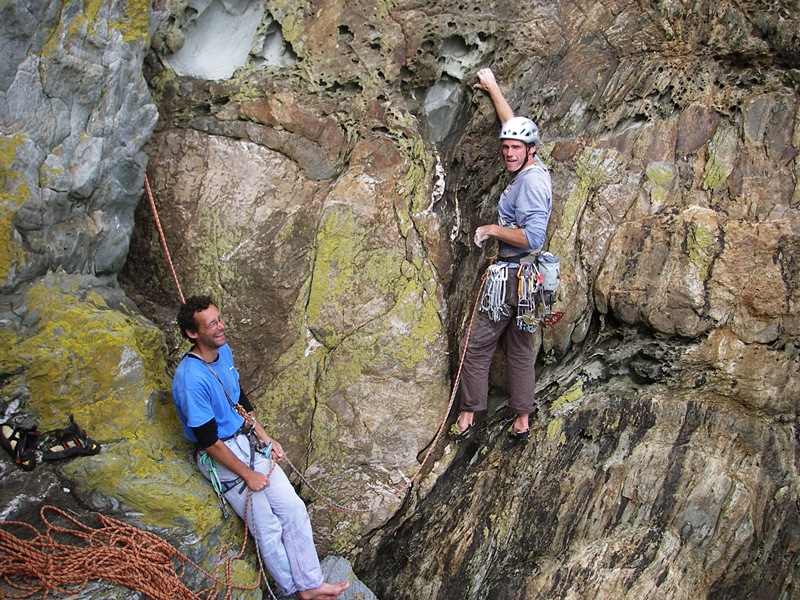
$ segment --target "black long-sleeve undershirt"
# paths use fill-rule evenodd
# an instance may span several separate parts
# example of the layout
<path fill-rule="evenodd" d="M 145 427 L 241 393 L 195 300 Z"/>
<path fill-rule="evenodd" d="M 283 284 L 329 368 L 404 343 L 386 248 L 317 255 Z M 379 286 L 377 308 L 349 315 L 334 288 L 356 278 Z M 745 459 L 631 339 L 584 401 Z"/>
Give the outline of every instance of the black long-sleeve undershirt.
<path fill-rule="evenodd" d="M 207 422 L 200 426 L 191 428 L 200 446 L 204 448 L 207 448 L 215 444 L 218 439 L 218 430 L 216 420 L 213 418 Z M 244 391 L 240 391 L 239 404 L 244 408 L 246 412 L 250 413 L 254 410 L 252 405 Z"/>

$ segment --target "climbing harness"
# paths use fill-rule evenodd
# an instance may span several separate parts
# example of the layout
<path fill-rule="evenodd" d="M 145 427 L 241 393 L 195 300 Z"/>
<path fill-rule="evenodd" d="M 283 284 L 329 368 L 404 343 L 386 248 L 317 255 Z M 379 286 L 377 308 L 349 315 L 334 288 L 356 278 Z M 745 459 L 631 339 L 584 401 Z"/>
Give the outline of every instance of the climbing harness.
<path fill-rule="evenodd" d="M 488 267 L 486 273 L 486 282 L 480 300 L 479 311 L 486 313 L 489 319 L 493 322 L 499 322 L 502 318 L 510 316 L 510 307 L 505 303 L 506 289 L 506 284 L 508 277 L 508 265 L 504 263 L 495 263 Z"/>
<path fill-rule="evenodd" d="M 551 252 L 542 252 L 535 255 L 520 255 L 512 257 L 500 257 L 499 262 L 491 264 L 487 269 L 485 275 L 485 285 L 479 301 L 478 311 L 485 313 L 492 322 L 498 322 L 502 319 L 511 316 L 511 308 L 505 302 L 509 264 L 519 264 L 517 274 L 518 280 L 516 325 L 518 329 L 530 333 L 536 332 L 540 324 L 547 326 L 557 323 L 563 317 L 563 312 L 553 310 L 556 302 L 556 291 L 560 278 L 560 261 Z"/>

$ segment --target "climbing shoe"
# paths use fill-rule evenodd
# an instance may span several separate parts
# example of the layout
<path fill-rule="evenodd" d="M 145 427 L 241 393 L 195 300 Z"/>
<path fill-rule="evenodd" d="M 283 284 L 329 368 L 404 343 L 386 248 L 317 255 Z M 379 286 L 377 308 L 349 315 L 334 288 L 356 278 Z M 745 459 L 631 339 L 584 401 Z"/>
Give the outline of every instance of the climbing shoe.
<path fill-rule="evenodd" d="M 42 460 L 56 460 L 70 457 L 78 455 L 95 455 L 100 452 L 101 446 L 96 442 L 87 436 L 86 432 L 76 424 L 72 415 L 70 415 L 70 425 L 65 429 L 55 431 L 56 443 L 43 453 Z"/>
<path fill-rule="evenodd" d="M 31 428 L 21 427 L 13 427 L 8 424 L 3 424 L 0 428 L 0 444 L 10 453 L 14 460 L 23 470 L 32 471 L 36 465 L 36 455 L 35 450 L 40 433 L 35 425 Z"/>
<path fill-rule="evenodd" d="M 452 424 L 450 429 L 447 435 L 447 438 L 454 441 L 464 441 L 470 438 L 474 431 L 474 424 L 470 424 L 466 429 L 462 431 L 458 429 L 458 423 L 456 422 Z"/>
<path fill-rule="evenodd" d="M 516 431 L 513 425 L 509 428 L 508 433 L 509 437 L 515 442 L 521 445 L 524 445 L 528 443 L 530 435 L 530 431 L 529 429 L 523 432 Z"/>

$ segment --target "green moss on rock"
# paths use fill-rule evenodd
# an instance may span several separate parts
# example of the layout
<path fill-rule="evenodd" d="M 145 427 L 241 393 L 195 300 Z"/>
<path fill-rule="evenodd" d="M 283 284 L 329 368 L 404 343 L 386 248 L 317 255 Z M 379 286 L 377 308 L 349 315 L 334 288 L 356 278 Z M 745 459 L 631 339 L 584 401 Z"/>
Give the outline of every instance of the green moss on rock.
<path fill-rule="evenodd" d="M 344 334 L 341 328 L 330 320 L 329 308 L 352 306 L 362 294 L 364 285 L 368 284 L 377 293 L 395 296 L 399 277 L 396 252 L 391 249 L 377 247 L 369 248 L 369 232 L 360 225 L 351 211 L 345 206 L 333 205 L 325 210 L 317 232 L 317 251 L 313 277 L 306 311 L 307 317 L 319 340 L 330 349 L 340 344 Z"/>
<path fill-rule="evenodd" d="M 671 183 L 675 176 L 675 172 L 671 165 L 664 163 L 657 162 L 648 164 L 645 170 L 645 175 L 648 179 L 658 186 L 664 187 L 668 187 Z"/>
<path fill-rule="evenodd" d="M 127 0 L 128 8 L 120 18 L 110 21 L 110 25 L 121 33 L 125 42 L 139 40 L 149 45 L 150 41 L 149 30 L 149 19 L 150 13 L 149 2 L 146 0 Z"/>
<path fill-rule="evenodd" d="M 651 188 L 650 193 L 650 197 L 652 205 L 658 205 L 662 204 L 668 195 L 668 190 L 663 187 L 656 185 Z"/>
<path fill-rule="evenodd" d="M 225 282 L 238 281 L 240 286 L 246 287 L 250 284 L 242 271 L 237 269 L 239 263 L 229 260 L 220 260 L 220 257 L 230 256 L 247 238 L 249 231 L 245 228 L 236 228 L 221 214 L 218 206 L 201 205 L 201 209 L 197 216 L 195 225 L 198 229 L 195 239 L 202 241 L 202 246 L 196 254 L 197 260 L 195 275 L 194 288 L 210 294 L 224 306 L 225 300 L 230 295 L 225 286 Z"/>
<path fill-rule="evenodd" d="M 119 411 L 118 400 L 110 396 L 114 390 L 133 396 L 144 405 L 153 390 L 166 388 L 165 363 L 160 332 L 140 318 L 133 318 L 111 309 L 100 295 L 91 290 L 82 291 L 78 282 L 61 277 L 55 286 L 52 277 L 41 280 L 26 289 L 25 300 L 29 314 L 36 315 L 36 320 L 28 334 L 18 341 L 17 349 L 6 360 L 18 363 L 18 368 L 24 369 L 26 382 L 33 398 L 42 403 L 37 410 L 45 428 L 62 425 L 66 414 L 73 412 L 76 417 L 99 421 L 111 436 L 128 428 L 126 411 Z"/>
<path fill-rule="evenodd" d="M 576 170 L 577 178 L 569 193 L 556 230 L 550 241 L 549 248 L 554 254 L 565 259 L 573 254 L 578 222 L 587 204 L 593 200 L 599 190 L 619 176 L 619 166 L 613 153 L 598 149 L 586 148 L 577 163 Z"/>
<path fill-rule="evenodd" d="M 551 407 L 551 411 L 555 411 L 559 407 L 574 402 L 583 396 L 583 380 L 578 380 L 560 396 L 553 403 Z"/>
<path fill-rule="evenodd" d="M 704 186 L 713 193 L 718 192 L 723 186 L 734 169 L 737 152 L 737 140 L 733 128 L 720 128 L 709 144 L 709 156 L 705 168 Z"/>
<path fill-rule="evenodd" d="M 120 32 L 125 42 L 140 40 L 149 44 L 149 3 L 145 0 L 127 0 L 127 9 L 118 11 L 121 16 L 117 19 L 111 19 L 107 21 L 109 27 Z M 71 36 L 79 36 L 86 34 L 95 36 L 99 35 L 98 24 L 105 20 L 104 13 L 110 12 L 107 0 L 85 0 L 82 12 L 69 24 L 67 32 Z"/>

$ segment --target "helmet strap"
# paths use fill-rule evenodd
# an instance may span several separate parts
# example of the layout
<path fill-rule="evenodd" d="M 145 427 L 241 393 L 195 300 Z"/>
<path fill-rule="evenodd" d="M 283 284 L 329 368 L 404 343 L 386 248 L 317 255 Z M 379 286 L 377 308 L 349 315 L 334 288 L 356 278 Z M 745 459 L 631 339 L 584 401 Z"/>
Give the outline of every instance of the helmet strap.
<path fill-rule="evenodd" d="M 532 156 L 529 149 L 533 146 L 534 150 L 533 156 L 535 156 L 536 151 L 535 144 L 531 143 L 526 143 L 526 157 L 524 162 L 520 168 L 512 173 L 512 176 L 515 177 L 523 170 L 527 167 L 529 163 L 532 159 Z"/>

